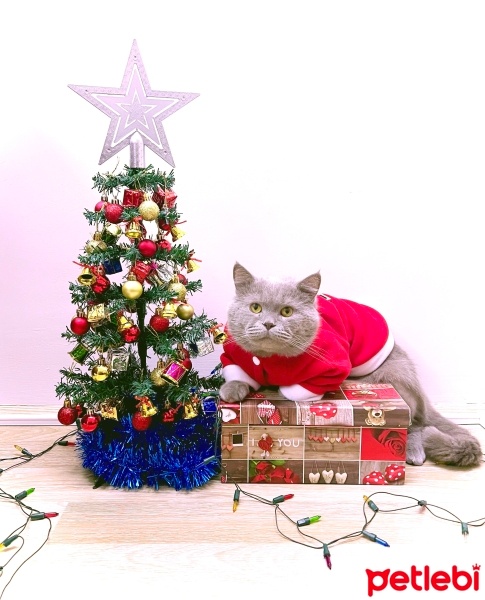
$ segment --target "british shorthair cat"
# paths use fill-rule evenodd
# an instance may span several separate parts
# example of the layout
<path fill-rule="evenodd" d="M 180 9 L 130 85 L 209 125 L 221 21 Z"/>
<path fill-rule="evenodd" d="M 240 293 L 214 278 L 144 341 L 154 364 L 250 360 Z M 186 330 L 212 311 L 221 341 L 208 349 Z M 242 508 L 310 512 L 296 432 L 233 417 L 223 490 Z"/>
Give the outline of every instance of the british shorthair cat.
<path fill-rule="evenodd" d="M 442 464 L 466 467 L 477 466 L 483 459 L 480 443 L 468 430 L 450 421 L 437 412 L 424 394 L 414 366 L 407 354 L 394 341 L 385 319 L 373 308 L 354 302 L 319 293 L 321 278 L 319 273 L 315 273 L 302 280 L 275 282 L 255 277 L 237 262 L 232 270 L 236 293 L 229 308 L 226 327 L 228 335 L 221 354 L 222 371 L 225 381 L 220 390 L 220 398 L 225 401 L 242 401 L 251 392 L 262 386 L 277 386 L 284 397 L 297 402 L 319 400 L 325 392 L 334 390 L 346 379 L 356 379 L 362 383 L 391 383 L 410 407 L 411 421 L 408 436 L 406 462 L 419 466 L 427 459 Z"/>

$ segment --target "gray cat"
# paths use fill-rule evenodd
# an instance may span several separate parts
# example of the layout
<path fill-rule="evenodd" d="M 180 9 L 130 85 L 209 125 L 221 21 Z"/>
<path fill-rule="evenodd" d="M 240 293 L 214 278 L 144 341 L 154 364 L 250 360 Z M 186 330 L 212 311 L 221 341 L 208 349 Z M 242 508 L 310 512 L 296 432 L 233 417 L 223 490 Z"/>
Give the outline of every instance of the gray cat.
<path fill-rule="evenodd" d="M 420 466 L 427 459 L 438 463 L 463 467 L 476 466 L 484 460 L 479 441 L 464 428 L 443 417 L 432 406 L 423 391 L 412 362 L 403 349 L 396 345 L 384 319 L 377 311 L 364 305 L 318 293 L 321 283 L 320 273 L 315 273 L 300 281 L 272 282 L 262 278 L 256 278 L 237 262 L 233 270 L 236 295 L 228 311 L 227 329 L 228 335 L 221 358 L 225 382 L 220 389 L 220 398 L 225 401 L 240 401 L 261 386 L 278 386 L 283 396 L 293 401 L 319 399 L 327 391 L 335 390 L 344 380 L 357 378 L 358 382 L 392 384 L 410 407 L 411 421 L 408 437 L 406 462 Z"/>

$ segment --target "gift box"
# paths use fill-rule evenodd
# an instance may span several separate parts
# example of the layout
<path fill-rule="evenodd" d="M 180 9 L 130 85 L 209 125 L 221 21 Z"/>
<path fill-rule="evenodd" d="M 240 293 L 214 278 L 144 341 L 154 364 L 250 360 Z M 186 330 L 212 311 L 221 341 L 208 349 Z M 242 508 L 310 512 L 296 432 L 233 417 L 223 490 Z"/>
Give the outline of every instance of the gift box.
<path fill-rule="evenodd" d="M 410 423 L 410 409 L 393 386 L 388 384 L 365 384 L 346 381 L 336 390 L 326 393 L 321 400 L 312 402 L 295 402 L 285 399 L 276 389 L 264 388 L 237 403 L 220 402 L 222 424 L 221 439 L 222 481 L 230 483 L 293 483 L 363 485 L 399 485 L 404 483 L 407 433 Z"/>

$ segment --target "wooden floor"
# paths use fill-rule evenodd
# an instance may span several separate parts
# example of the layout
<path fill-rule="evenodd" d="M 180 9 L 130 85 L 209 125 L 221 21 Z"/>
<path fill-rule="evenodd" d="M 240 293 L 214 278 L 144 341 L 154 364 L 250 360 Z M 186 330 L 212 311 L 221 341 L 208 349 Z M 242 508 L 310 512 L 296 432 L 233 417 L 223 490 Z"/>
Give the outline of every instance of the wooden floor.
<path fill-rule="evenodd" d="M 16 555 L 20 539 L 0 553 L 0 566 L 4 566 L 0 582 L 0 600 L 18 600 L 40 596 L 55 600 L 94 600 L 110 598 L 194 598 L 198 596 L 231 600 L 243 598 L 343 597 L 368 598 L 368 569 L 375 571 L 387 569 L 409 572 L 412 565 L 450 572 L 453 565 L 471 573 L 473 563 L 484 564 L 485 527 L 469 527 L 469 536 L 462 536 L 460 524 L 438 519 L 422 508 L 416 508 L 414 499 L 382 494 L 372 497 L 381 510 L 368 528 L 391 545 L 387 548 L 359 536 L 331 546 L 332 571 L 327 569 L 321 552 L 287 540 L 275 528 L 275 509 L 242 495 L 236 513 L 232 510 L 234 486 L 214 480 L 200 488 L 188 491 L 142 489 L 133 491 L 102 487 L 93 490 L 93 475 L 82 468 L 75 447 L 56 447 L 40 458 L 0 474 L 0 488 L 13 496 L 27 488 L 36 488 L 25 502 L 39 511 L 60 513 L 53 521 L 49 540 L 14 576 L 9 585 L 5 587 L 17 568 L 45 541 L 49 521 L 30 522 L 23 535 L 26 543 Z M 290 485 L 242 485 L 244 490 L 269 498 L 292 492 L 295 497 L 281 506 L 293 520 L 320 514 L 321 520 L 303 530 L 326 543 L 362 529 L 364 524 L 363 495 L 383 491 L 383 486 Z M 386 487 L 386 491 L 419 499 L 449 510 L 464 522 L 485 518 L 485 467 L 463 470 L 426 464 L 421 467 L 407 467 L 406 485 Z M 62 426 L 0 426 L 0 459 L 15 455 L 14 443 L 37 453 L 49 446 L 69 429 Z M 14 503 L 0 499 L 0 542 L 25 521 L 24 515 Z M 279 517 L 282 532 L 300 542 L 306 541 L 286 518 Z M 478 424 L 469 427 L 485 445 L 484 428 Z M 414 508 L 390 513 L 381 512 L 408 506 Z M 393 590 L 373 594 L 386 599 Z M 457 591 L 451 589 L 445 598 L 456 598 Z M 408 588 L 406 598 L 420 592 Z M 10 463 L 2 460 L 0 467 L 5 469 Z"/>

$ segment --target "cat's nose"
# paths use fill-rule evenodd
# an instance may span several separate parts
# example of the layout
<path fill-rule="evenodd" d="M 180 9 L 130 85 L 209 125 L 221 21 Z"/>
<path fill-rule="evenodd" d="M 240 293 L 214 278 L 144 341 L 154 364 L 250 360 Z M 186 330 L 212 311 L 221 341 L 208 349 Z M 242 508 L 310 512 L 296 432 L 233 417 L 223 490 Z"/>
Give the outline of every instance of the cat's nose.
<path fill-rule="evenodd" d="M 271 322 L 265 322 L 263 325 L 265 326 L 267 330 L 269 330 L 275 326 L 275 324 Z"/>

